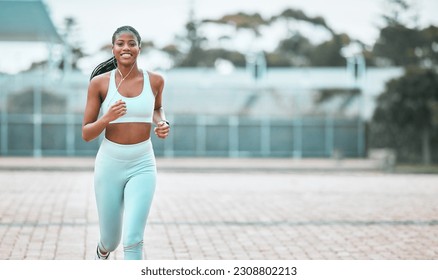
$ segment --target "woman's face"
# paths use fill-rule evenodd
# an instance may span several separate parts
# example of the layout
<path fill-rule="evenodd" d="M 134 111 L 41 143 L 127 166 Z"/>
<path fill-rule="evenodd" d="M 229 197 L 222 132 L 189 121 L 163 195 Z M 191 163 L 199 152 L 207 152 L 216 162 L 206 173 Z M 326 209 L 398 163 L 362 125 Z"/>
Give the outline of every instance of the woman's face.
<path fill-rule="evenodd" d="M 113 48 L 113 52 L 116 59 L 120 64 L 131 65 L 135 62 L 139 53 L 140 49 L 139 43 L 135 35 L 130 32 L 123 32 L 117 36 L 114 43 Z"/>

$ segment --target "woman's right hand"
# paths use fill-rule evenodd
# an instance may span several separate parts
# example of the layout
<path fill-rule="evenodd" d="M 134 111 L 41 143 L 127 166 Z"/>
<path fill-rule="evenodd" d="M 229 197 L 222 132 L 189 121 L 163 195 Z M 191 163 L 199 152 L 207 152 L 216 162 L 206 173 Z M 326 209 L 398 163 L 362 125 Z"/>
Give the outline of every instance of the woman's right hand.
<path fill-rule="evenodd" d="M 114 121 L 115 120 L 126 114 L 127 108 L 126 109 L 126 104 L 123 100 L 119 100 L 114 104 L 113 104 L 107 112 L 106 115 L 108 122 Z"/>

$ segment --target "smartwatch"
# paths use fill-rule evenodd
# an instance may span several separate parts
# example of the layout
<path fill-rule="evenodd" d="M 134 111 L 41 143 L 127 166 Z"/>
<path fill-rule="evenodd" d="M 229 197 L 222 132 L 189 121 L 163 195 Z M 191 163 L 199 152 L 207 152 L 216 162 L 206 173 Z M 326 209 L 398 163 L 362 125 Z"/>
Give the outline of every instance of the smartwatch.
<path fill-rule="evenodd" d="M 169 121 L 165 120 L 162 120 L 159 122 L 163 122 L 166 123 L 169 127 L 170 125 Z"/>

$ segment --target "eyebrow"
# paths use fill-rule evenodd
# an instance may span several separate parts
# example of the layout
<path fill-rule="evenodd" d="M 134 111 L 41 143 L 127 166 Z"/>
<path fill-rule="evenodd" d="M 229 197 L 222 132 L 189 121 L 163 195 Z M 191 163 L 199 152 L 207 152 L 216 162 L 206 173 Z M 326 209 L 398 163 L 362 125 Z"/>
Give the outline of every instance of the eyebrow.
<path fill-rule="evenodd" d="M 125 41 L 131 41 L 138 42 L 134 39 L 130 39 L 128 40 Z M 120 39 L 115 40 L 118 41 L 124 41 L 126 40 Z"/>
<path fill-rule="evenodd" d="M 115 42 L 115 43 L 120 42 L 125 42 L 125 40 L 121 39 L 117 39 Z M 130 40 L 127 40 L 127 42 L 133 42 L 137 43 L 137 41 L 132 39 L 128 39 Z"/>

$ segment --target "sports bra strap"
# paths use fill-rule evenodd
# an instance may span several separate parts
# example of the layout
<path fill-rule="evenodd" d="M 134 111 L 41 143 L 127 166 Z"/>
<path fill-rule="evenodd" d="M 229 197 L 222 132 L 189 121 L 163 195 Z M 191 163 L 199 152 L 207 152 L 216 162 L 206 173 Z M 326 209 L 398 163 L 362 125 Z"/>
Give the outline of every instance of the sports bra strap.
<path fill-rule="evenodd" d="M 116 95 L 117 94 L 117 90 L 115 86 L 115 69 L 113 69 L 110 73 L 110 78 L 108 90 L 107 95 L 105 99 L 106 100 L 108 100 L 108 103 L 111 103 Z M 107 105 L 109 106 L 109 104 Z"/>

